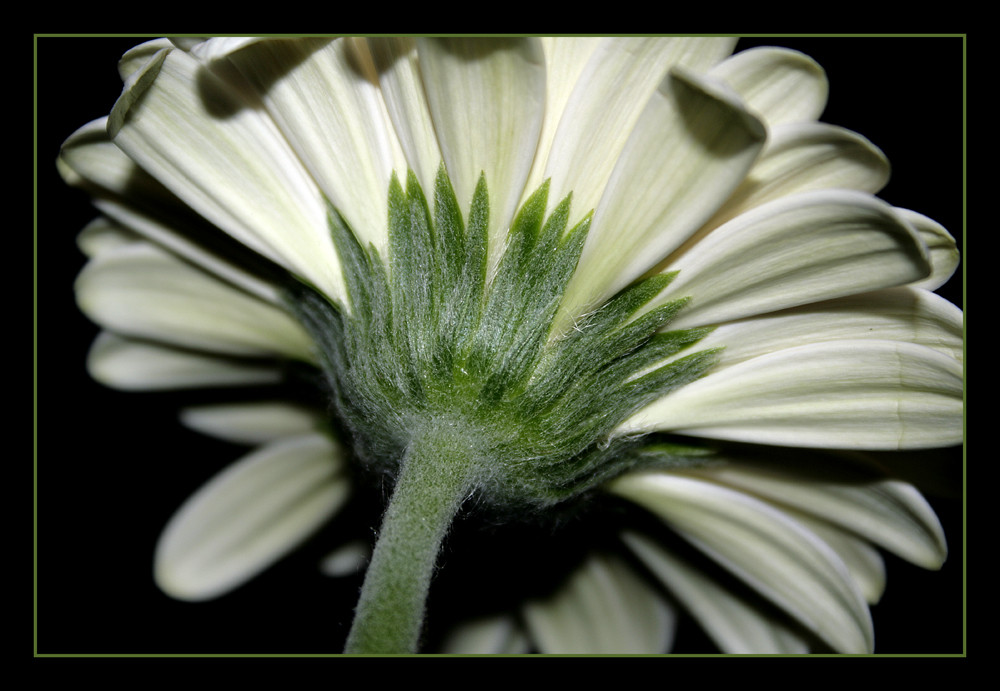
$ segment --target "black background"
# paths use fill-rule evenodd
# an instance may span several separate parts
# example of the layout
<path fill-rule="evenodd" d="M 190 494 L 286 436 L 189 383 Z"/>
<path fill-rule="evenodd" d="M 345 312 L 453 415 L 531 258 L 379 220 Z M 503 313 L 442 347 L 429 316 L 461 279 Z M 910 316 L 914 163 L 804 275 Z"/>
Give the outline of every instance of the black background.
<path fill-rule="evenodd" d="M 348 520 L 336 522 L 303 550 L 242 589 L 213 603 L 187 604 L 166 599 L 152 584 L 151 569 L 154 540 L 176 507 L 208 477 L 244 453 L 240 448 L 208 440 L 179 426 L 175 411 L 192 396 L 123 393 L 107 390 L 86 377 L 84 358 L 97 329 L 75 309 L 72 284 L 84 261 L 75 244 L 76 233 L 96 214 L 83 194 L 65 187 L 53 167 L 60 143 L 79 126 L 108 112 L 121 91 L 115 62 L 137 38 L 37 38 L 37 483 L 36 652 L 46 654 L 97 653 L 336 653 L 345 634 L 359 581 L 331 581 L 318 575 L 314 564 Z M 785 45 L 811 55 L 826 69 L 831 85 L 829 105 L 822 120 L 860 132 L 881 148 L 893 164 L 893 178 L 880 196 L 895 205 L 915 209 L 941 222 L 962 242 L 964 210 L 964 41 L 960 38 L 823 38 L 744 39 L 739 49 L 759 44 Z M 964 649 L 964 536 L 959 468 L 962 454 L 955 453 L 955 488 L 950 496 L 931 496 L 949 538 L 951 557 L 941 572 L 929 573 L 889 557 L 887 594 L 874 609 L 877 653 L 962 653 Z M 955 303 L 963 304 L 960 274 L 942 292 Z"/>

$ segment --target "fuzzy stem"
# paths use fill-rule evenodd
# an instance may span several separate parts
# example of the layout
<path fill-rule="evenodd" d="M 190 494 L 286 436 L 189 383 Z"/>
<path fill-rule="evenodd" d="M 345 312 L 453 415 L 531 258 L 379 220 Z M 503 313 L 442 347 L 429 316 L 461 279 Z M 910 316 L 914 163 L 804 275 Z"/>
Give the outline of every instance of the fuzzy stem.
<path fill-rule="evenodd" d="M 470 449 L 470 439 L 448 424 L 436 424 L 415 436 L 408 447 L 393 494 L 384 517 L 371 562 L 365 577 L 345 651 L 351 654 L 382 654 L 413 653 L 417 651 L 424 618 L 426 601 L 439 549 L 451 523 L 472 487 L 477 455 Z"/>

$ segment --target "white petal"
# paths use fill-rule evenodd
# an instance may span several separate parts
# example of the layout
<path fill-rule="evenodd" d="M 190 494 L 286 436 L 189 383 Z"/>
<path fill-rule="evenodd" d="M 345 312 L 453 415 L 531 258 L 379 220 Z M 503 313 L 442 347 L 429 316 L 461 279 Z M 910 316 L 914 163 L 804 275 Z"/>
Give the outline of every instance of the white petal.
<path fill-rule="evenodd" d="M 105 217 L 100 217 L 95 219 L 82 229 L 77 238 L 77 246 L 86 257 L 92 258 L 103 252 L 131 244 L 140 240 L 138 235 Z"/>
<path fill-rule="evenodd" d="M 120 60 L 118 66 L 119 77 L 125 82 L 135 73 L 142 69 L 162 50 L 172 48 L 177 42 L 163 37 L 150 40 L 135 46 L 127 51 Z"/>
<path fill-rule="evenodd" d="M 368 45 L 374 62 L 386 108 L 410 169 L 417 175 L 425 194 L 430 199 L 438 170 L 443 160 L 422 81 L 415 40 L 410 37 L 398 38 L 369 38 Z"/>
<path fill-rule="evenodd" d="M 150 199 L 173 198 L 162 185 L 140 168 L 117 147 L 112 143 L 107 132 L 108 117 L 104 117 L 86 124 L 68 137 L 61 147 L 56 166 L 67 184 L 83 187 L 89 191 L 90 186 L 96 185 L 102 190 L 119 195 L 137 196 Z"/>
<path fill-rule="evenodd" d="M 328 231 L 327 210 L 317 186 L 271 121 L 260 108 L 188 54 L 178 50 L 162 50 L 140 70 L 131 75 L 109 119 L 108 130 L 115 144 L 198 213 L 249 247 L 311 282 L 333 299 L 346 304 L 340 266 Z"/>
<path fill-rule="evenodd" d="M 813 534 L 773 507 L 742 493 L 699 480 L 665 474 L 629 474 L 618 479 L 609 486 L 612 491 L 640 504 L 660 517 L 687 539 L 782 608 L 840 652 L 865 653 L 873 649 L 873 633 L 868 609 L 844 565 L 830 548 Z"/>
<path fill-rule="evenodd" d="M 764 117 L 769 128 L 784 123 L 817 120 L 824 110 L 828 94 L 828 85 L 825 73 L 815 61 L 803 54 L 789 49 L 773 47 L 760 47 L 739 52 L 721 63 L 711 71 L 712 76 L 719 78 L 728 83 L 746 100 L 750 108 Z"/>
<path fill-rule="evenodd" d="M 568 102 L 583 71 L 587 66 L 590 58 L 605 39 L 593 37 L 541 37 L 546 65 L 546 77 L 545 104 L 542 127 L 531 173 L 526 188 L 526 196 L 535 191 L 545 180 L 545 170 L 557 131 Z M 602 61 L 597 61 L 596 66 L 607 65 Z"/>
<path fill-rule="evenodd" d="M 523 654 L 529 652 L 530 644 L 526 635 L 509 615 L 497 615 L 473 620 L 459 625 L 450 632 L 443 645 L 441 654 Z"/>
<path fill-rule="evenodd" d="M 215 598 L 241 585 L 277 561 L 310 535 L 339 509 L 348 494 L 348 482 L 343 474 L 339 448 L 321 434 L 281 440 L 250 454 L 218 474 L 189 499 L 170 520 L 156 548 L 154 574 L 159 587 L 174 598 L 185 600 L 205 600 Z"/>
<path fill-rule="evenodd" d="M 394 170 L 405 181 L 406 167 L 399 144 L 394 135 L 378 87 L 377 76 L 365 43 L 357 39 L 298 39 L 263 40 L 228 54 L 228 58 L 254 86 L 275 123 L 324 193 L 356 233 L 363 246 L 374 245 L 385 257 L 387 253 L 387 193 Z"/>
<path fill-rule="evenodd" d="M 624 424 L 619 431 L 664 430 L 704 437 L 775 445 L 882 450 L 940 447 L 961 443 L 963 434 L 963 394 L 962 365 L 951 357 L 929 348 L 900 342 L 854 340 L 823 343 L 795 347 L 711 371 L 708 375 L 653 403 Z"/>
<path fill-rule="evenodd" d="M 723 203 L 748 172 L 766 137 L 762 126 L 725 87 L 675 69 L 651 97 L 624 148 L 594 215 L 593 223 L 576 272 L 564 299 L 564 309 L 576 314 L 590 310 L 633 281 L 695 232 Z"/>
<path fill-rule="evenodd" d="M 572 67 L 564 73 L 566 78 L 574 79 L 573 90 L 562 109 L 546 113 L 547 120 L 558 118 L 551 143 L 543 142 L 541 152 L 551 149 L 545 164 L 544 176 L 534 175 L 533 180 L 551 179 L 552 200 L 558 202 L 572 192 L 571 226 L 596 208 L 622 150 L 649 101 L 672 67 L 681 64 L 693 71 L 703 71 L 730 53 L 736 42 L 725 38 L 652 37 L 646 38 L 618 37 L 600 39 L 582 70 Z M 552 132 L 554 123 L 546 122 L 546 133 Z M 567 84 L 552 87 L 563 93 Z"/>
<path fill-rule="evenodd" d="M 343 577 L 355 575 L 362 572 L 370 561 L 372 552 L 371 544 L 359 540 L 350 542 L 341 546 L 326 556 L 320 564 L 320 570 L 323 575 L 331 577 Z"/>
<path fill-rule="evenodd" d="M 792 654 L 808 652 L 808 646 L 786 626 L 720 585 L 713 579 L 642 535 L 631 533 L 622 536 L 623 540 L 689 611 L 723 652 L 729 654 Z"/>
<path fill-rule="evenodd" d="M 812 532 L 830 547 L 841 558 L 868 604 L 877 604 L 885 590 L 886 582 L 885 564 L 880 553 L 866 541 L 832 525 L 795 511 L 794 518 Z"/>
<path fill-rule="evenodd" d="M 285 401 L 255 401 L 251 402 L 202 406 L 187 408 L 181 411 L 181 421 L 187 426 L 199 432 L 232 442 L 256 445 L 268 442 L 282 437 L 303 435 L 320 429 L 324 417 L 321 411 L 301 405 Z"/>
<path fill-rule="evenodd" d="M 95 198 L 93 202 L 98 209 L 127 228 L 206 272 L 267 302 L 280 307 L 282 299 L 278 288 L 273 284 L 258 277 L 224 255 L 209 251 L 202 245 L 190 238 L 197 237 L 199 231 L 207 231 L 209 238 L 217 232 L 214 228 L 206 228 L 195 219 L 187 219 L 156 210 L 145 212 L 128 204 L 124 204 L 112 199 Z M 183 235 L 178 228 L 184 228 Z"/>
<path fill-rule="evenodd" d="M 283 355 L 308 361 L 312 361 L 312 342 L 301 326 L 285 312 L 236 289 L 189 265 L 150 244 L 137 242 L 99 255 L 88 263 L 75 282 L 78 305 L 92 319 L 104 327 L 127 336 L 153 339 L 167 344 L 241 356 L 265 356 Z"/>
<path fill-rule="evenodd" d="M 128 228 L 215 274 L 268 301 L 277 303 L 279 299 L 274 286 L 252 275 L 237 263 L 209 250 L 191 238 L 199 238 L 202 243 L 222 234 L 196 215 L 162 185 L 140 168 L 110 141 L 106 129 L 107 117 L 86 125 L 68 138 L 62 147 L 58 161 L 59 168 L 68 183 L 84 187 L 94 195 L 94 205 L 108 216 Z"/>
<path fill-rule="evenodd" d="M 489 194 L 489 266 L 494 267 L 504 247 L 507 232 L 521 197 L 537 144 L 544 104 L 545 84 L 544 59 L 537 39 L 418 39 L 420 67 L 433 120 L 445 161 L 459 204 L 467 218 L 473 193 L 481 173 L 485 173 Z"/>
<path fill-rule="evenodd" d="M 881 190 L 889 179 L 890 167 L 885 155 L 865 138 L 851 131 L 823 123 L 810 122 L 778 126 L 769 131 L 767 143 L 746 178 L 734 192 L 724 206 L 706 225 L 704 232 L 769 201 L 803 192 L 822 189 L 850 189 L 874 194 Z"/>
<path fill-rule="evenodd" d="M 847 529 L 909 561 L 925 568 L 939 569 L 948 554 L 943 530 L 932 508 L 913 486 L 897 480 L 874 478 L 844 470 L 838 475 L 832 473 L 836 466 L 824 465 L 813 473 L 805 458 L 788 470 L 766 465 L 739 462 L 688 471 L 692 474 L 746 491 Z"/>
<path fill-rule="evenodd" d="M 754 209 L 717 228 L 668 265 L 670 270 L 680 272 L 660 299 L 690 297 L 689 307 L 671 323 L 671 328 L 686 328 L 742 318 L 802 304 L 905 284 L 925 277 L 931 272 L 926 247 L 913 228 L 902 220 L 889 205 L 867 194 L 843 190 L 809 192 L 780 199 Z"/>
<path fill-rule="evenodd" d="M 897 212 L 918 231 L 929 249 L 932 271 L 931 275 L 921 281 L 914 282 L 912 286 L 929 290 L 935 290 L 945 284 L 954 274 L 960 262 L 960 255 L 954 238 L 945 228 L 935 221 L 921 214 L 905 209 L 896 208 Z"/>
<path fill-rule="evenodd" d="M 961 362 L 963 357 L 963 315 L 959 309 L 941 297 L 923 290 L 904 287 L 867 293 L 811 304 L 721 325 L 697 344 L 698 349 L 724 347 L 719 362 L 722 367 L 794 346 L 839 340 L 874 339 L 918 344 L 939 350 Z"/>
<path fill-rule="evenodd" d="M 197 354 L 116 336 L 108 332 L 101 332 L 88 353 L 87 368 L 91 377 L 102 384 L 117 389 L 138 391 L 220 386 L 240 386 L 274 384 L 282 381 L 283 375 L 278 367 L 240 359 Z"/>
<path fill-rule="evenodd" d="M 524 614 L 529 633 L 541 652 L 547 654 L 660 654 L 666 652 L 672 644 L 675 614 L 657 593 L 620 560 L 602 555 L 596 555 L 591 557 L 575 571 L 557 593 L 545 600 L 533 600 L 524 605 Z"/>

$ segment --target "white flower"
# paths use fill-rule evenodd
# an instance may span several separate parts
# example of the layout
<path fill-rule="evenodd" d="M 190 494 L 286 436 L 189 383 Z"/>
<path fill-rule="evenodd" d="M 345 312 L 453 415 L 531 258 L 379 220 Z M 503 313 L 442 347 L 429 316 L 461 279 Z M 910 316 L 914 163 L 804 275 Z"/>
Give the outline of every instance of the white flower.
<path fill-rule="evenodd" d="M 80 236 L 90 261 L 77 282 L 78 304 L 104 330 L 89 359 L 92 375 L 111 386 L 133 389 L 264 383 L 283 378 L 287 361 L 307 372 L 326 370 L 339 420 L 353 435 L 333 441 L 324 409 L 285 401 L 191 408 L 182 417 L 193 429 L 258 448 L 196 493 L 171 522 L 157 547 L 156 582 L 175 598 L 208 599 L 235 588 L 288 552 L 341 509 L 358 469 L 396 474 L 394 448 L 476 466 L 450 490 L 459 500 L 471 492 L 482 506 L 557 512 L 601 493 L 598 512 L 628 501 L 615 548 L 600 540 L 556 593 L 535 596 L 501 615 L 475 619 L 446 639 L 446 650 L 657 653 L 669 650 L 680 610 L 694 616 L 725 652 L 872 651 L 875 641 L 868 609 L 885 587 L 879 546 L 926 568 L 940 567 L 947 550 L 938 520 L 919 493 L 846 452 L 919 450 L 962 442 L 962 314 L 933 293 L 958 266 L 954 240 L 933 220 L 874 198 L 889 175 L 883 154 L 860 135 L 817 121 L 826 103 L 827 83 L 817 64 L 798 52 L 763 48 L 734 55 L 732 39 L 628 39 L 465 40 L 215 39 L 178 48 L 163 40 L 139 46 L 120 63 L 126 89 L 109 117 L 82 128 L 65 144 L 59 163 L 67 181 L 87 187 L 104 216 Z M 565 212 L 566 245 L 518 259 L 523 224 Z M 428 242 L 401 236 L 400 203 L 419 216 L 417 185 L 427 197 L 436 229 Z M 434 258 L 476 248 L 472 229 L 483 231 L 485 289 L 464 268 Z M 475 399 L 476 416 L 452 402 L 493 375 L 519 398 Z M 383 335 L 412 354 L 421 400 L 408 393 L 407 362 L 378 359 Z M 466 351 L 454 350 L 454 387 L 438 393 L 439 344 L 454 336 Z M 583 442 L 565 457 L 546 455 L 587 415 Z M 446 169 L 458 211 L 433 215 L 448 200 L 439 172 Z M 468 227 L 447 241 L 441 223 L 456 217 Z M 291 276 L 312 288 L 288 302 Z M 377 288 L 389 276 L 392 321 Z M 535 396 L 540 418 L 515 419 Z M 477 223 L 481 200 L 488 194 L 489 218 Z M 478 460 L 486 448 L 495 456 L 485 471 Z M 577 265 L 571 242 L 585 238 Z"/>

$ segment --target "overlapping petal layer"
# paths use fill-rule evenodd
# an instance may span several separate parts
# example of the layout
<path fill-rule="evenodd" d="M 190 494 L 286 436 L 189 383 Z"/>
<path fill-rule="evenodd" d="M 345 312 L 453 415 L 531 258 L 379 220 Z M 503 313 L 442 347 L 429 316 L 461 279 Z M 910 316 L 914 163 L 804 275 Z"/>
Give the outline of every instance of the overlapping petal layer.
<path fill-rule="evenodd" d="M 864 653 L 873 650 L 873 636 L 870 617 L 865 601 L 842 561 L 826 543 L 785 514 L 753 497 L 710 482 L 669 474 L 632 474 L 612 482 L 611 490 L 647 508 L 668 522 L 673 529 L 749 584 L 838 651 Z"/>
<path fill-rule="evenodd" d="M 80 238 L 91 260 L 76 285 L 82 309 L 108 331 L 93 346 L 89 365 L 96 379 L 126 390 L 276 382 L 283 376 L 273 357 L 316 363 L 315 344 L 284 308 L 279 287 L 195 239 L 219 230 L 309 284 L 349 313 L 351 307 L 327 221 L 329 202 L 364 245 L 387 259 L 386 197 L 391 178 L 412 170 L 427 192 L 443 161 L 465 218 L 481 175 L 490 189 L 488 253 L 494 269 L 519 204 L 547 179 L 550 207 L 571 193 L 570 226 L 593 213 L 589 237 L 554 330 L 559 336 L 587 312 L 646 274 L 678 272 L 650 308 L 681 297 L 690 301 L 668 328 L 714 327 L 696 349 L 722 348 L 713 371 L 643 408 L 616 431 L 622 435 L 667 432 L 709 439 L 812 448 L 914 449 L 962 442 L 962 314 L 931 292 L 954 274 L 958 259 L 953 237 L 934 221 L 873 198 L 889 176 L 887 160 L 867 139 L 817 121 L 826 103 L 827 80 L 813 60 L 793 51 L 765 48 L 731 56 L 732 39 L 523 39 L 484 41 L 468 39 L 224 39 L 147 43 L 120 63 L 126 90 L 109 118 L 86 125 L 65 143 L 58 165 L 67 181 L 91 191 L 105 216 Z M 894 480 L 835 481 L 721 456 L 718 465 L 672 472 L 626 474 L 610 484 L 611 491 L 647 509 L 767 600 L 764 606 L 640 533 L 627 532 L 623 542 L 726 652 L 805 652 L 816 637 L 838 652 L 868 652 L 874 644 L 866 602 L 879 600 L 886 576 L 874 544 L 930 569 L 939 567 L 947 552 L 938 520 L 914 487 Z M 157 551 L 157 582 L 175 598 L 203 600 L 227 592 L 267 567 L 335 512 L 348 492 L 337 445 L 312 431 L 320 420 L 314 411 L 282 401 L 189 409 L 182 417 L 189 426 L 217 437 L 261 447 L 203 488 L 171 521 Z M 469 623 L 449 652 L 667 652 L 676 616 L 670 600 L 619 559 L 595 555 L 552 598 L 523 606 L 523 627 L 508 615 Z"/>

